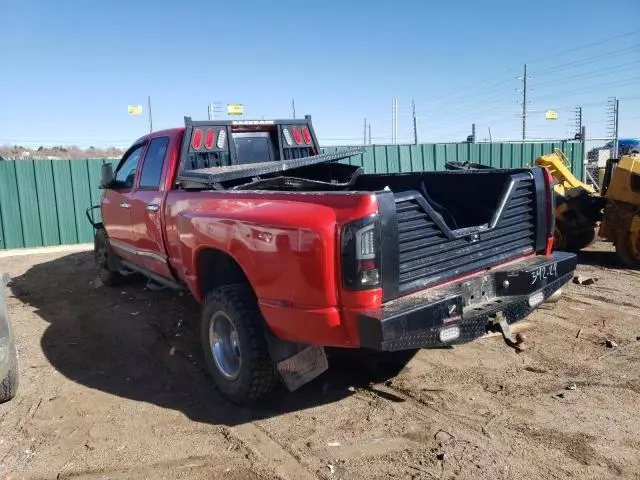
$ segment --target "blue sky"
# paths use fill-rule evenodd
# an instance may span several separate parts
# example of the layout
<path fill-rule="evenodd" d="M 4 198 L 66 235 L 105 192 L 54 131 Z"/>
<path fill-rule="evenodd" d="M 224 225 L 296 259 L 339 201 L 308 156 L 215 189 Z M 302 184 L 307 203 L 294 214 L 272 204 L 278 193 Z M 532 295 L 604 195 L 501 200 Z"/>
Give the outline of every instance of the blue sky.
<path fill-rule="evenodd" d="M 637 0 L 581 1 L 539 0 L 535 2 L 453 0 L 433 2 L 414 0 L 379 1 L 233 1 L 143 2 L 114 0 L 107 2 L 28 0 L 0 0 L 0 42 L 3 70 L 0 77 L 0 142 L 30 145 L 73 144 L 84 146 L 125 146 L 147 131 L 146 98 L 152 96 L 154 128 L 180 126 L 184 115 L 205 119 L 209 101 L 244 104 L 246 118 L 279 118 L 291 116 L 291 99 L 295 97 L 298 115 L 312 113 L 317 134 L 324 144 L 361 143 L 364 116 L 370 120 L 374 144 L 391 141 L 391 101 L 397 96 L 399 104 L 398 141 L 412 140 L 410 100 L 416 100 L 420 141 L 455 141 L 464 139 L 475 121 L 479 140 L 488 137 L 488 126 L 494 139 L 518 139 L 521 135 L 519 79 L 524 62 L 529 63 L 530 109 L 528 137 L 564 138 L 571 132 L 575 106 L 584 104 L 584 117 L 590 137 L 606 136 L 606 97 L 620 96 L 620 136 L 640 136 L 640 4 Z M 127 105 L 144 104 L 145 116 L 128 116 Z M 556 109 L 560 117 L 554 122 L 543 119 L 546 109 Z"/>

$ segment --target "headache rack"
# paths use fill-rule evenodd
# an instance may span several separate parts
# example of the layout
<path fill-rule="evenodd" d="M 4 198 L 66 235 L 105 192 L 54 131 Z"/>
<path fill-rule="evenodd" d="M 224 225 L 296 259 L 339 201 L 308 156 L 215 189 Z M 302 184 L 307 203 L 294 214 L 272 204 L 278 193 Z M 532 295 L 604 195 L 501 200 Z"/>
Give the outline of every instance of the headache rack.
<path fill-rule="evenodd" d="M 336 161 L 361 153 L 362 149 L 346 149 L 342 151 L 325 154 L 321 153 L 311 121 L 311 116 L 306 115 L 303 119 L 268 120 L 223 120 L 194 121 L 189 117 L 185 117 L 185 129 L 177 180 L 183 187 L 214 186 L 223 182 L 276 174 L 282 171 L 320 163 Z"/>

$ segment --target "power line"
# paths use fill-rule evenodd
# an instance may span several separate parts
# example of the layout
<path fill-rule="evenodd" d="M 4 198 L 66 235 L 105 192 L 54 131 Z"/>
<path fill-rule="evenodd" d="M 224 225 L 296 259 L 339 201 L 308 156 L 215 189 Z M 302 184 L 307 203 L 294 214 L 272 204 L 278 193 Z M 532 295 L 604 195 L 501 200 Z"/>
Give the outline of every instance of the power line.
<path fill-rule="evenodd" d="M 549 55 L 532 60 L 528 62 L 530 64 L 539 62 L 571 53 L 591 47 L 600 45 L 615 40 L 628 37 L 634 35 L 632 34 L 640 33 L 640 29 L 636 29 L 631 31 L 614 36 L 606 38 L 592 42 L 567 50 L 559 52 L 555 54 Z"/>
<path fill-rule="evenodd" d="M 622 56 L 626 54 L 640 49 L 640 45 L 635 45 L 629 47 L 599 54 L 581 59 L 563 63 L 547 68 L 536 74 L 538 77 L 556 73 L 556 72 L 568 69 L 588 65 L 602 61 L 603 58 L 608 60 Z"/>
<path fill-rule="evenodd" d="M 536 63 L 540 63 L 549 59 L 555 58 L 591 47 L 607 43 L 619 39 L 628 37 L 640 32 L 640 28 L 635 30 L 581 45 L 564 51 L 538 58 L 528 62 L 529 64 Z M 494 79 L 499 75 L 514 72 L 516 69 L 512 67 L 492 75 L 492 76 L 478 82 L 475 82 L 463 88 L 465 91 L 472 89 L 470 95 L 458 99 L 458 102 L 473 98 L 477 96 L 478 87 L 490 80 Z M 618 56 L 629 51 L 637 49 L 638 45 L 614 51 L 613 55 Z M 441 104 L 446 104 L 445 100 L 457 94 L 460 89 L 440 96 Z M 561 64 L 550 68 L 566 68 L 584 61 L 583 60 Z M 489 86 L 485 91 L 491 90 L 497 87 L 502 86 L 514 80 L 508 80 Z M 600 58 L 606 56 L 612 59 L 612 52 L 597 57 Z M 539 75 L 544 75 L 548 73 L 554 73 L 548 69 Z M 617 55 L 614 53 L 619 52 Z M 436 106 L 440 104 L 436 103 Z"/>
<path fill-rule="evenodd" d="M 573 75 L 566 77 L 555 78 L 551 81 L 535 83 L 535 87 L 542 86 L 550 86 L 564 83 L 568 80 L 578 79 L 578 80 L 602 77 L 603 76 L 610 76 L 612 73 L 635 69 L 638 69 L 638 62 L 629 62 L 610 67 L 606 67 L 605 71 L 590 72 Z"/>
<path fill-rule="evenodd" d="M 619 87 L 624 86 L 631 85 L 638 81 L 640 81 L 640 77 L 632 77 L 634 78 L 624 79 L 620 80 L 620 81 L 597 85 L 583 89 L 557 92 L 554 92 L 549 95 L 545 95 L 541 97 L 537 97 L 536 100 L 551 98 L 558 96 L 571 96 L 575 94 L 585 93 L 602 90 L 613 87 Z"/>

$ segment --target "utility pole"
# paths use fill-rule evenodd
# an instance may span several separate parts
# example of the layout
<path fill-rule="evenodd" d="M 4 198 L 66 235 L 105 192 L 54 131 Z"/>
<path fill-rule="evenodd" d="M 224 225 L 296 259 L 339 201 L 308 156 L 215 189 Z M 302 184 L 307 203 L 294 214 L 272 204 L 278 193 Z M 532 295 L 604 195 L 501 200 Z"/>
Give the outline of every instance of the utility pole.
<path fill-rule="evenodd" d="M 615 126 L 614 131 L 614 158 L 618 158 L 619 154 L 619 101 L 616 97 L 614 107 L 615 112 L 614 117 Z"/>
<path fill-rule="evenodd" d="M 392 100 L 392 113 L 391 111 L 392 116 L 391 129 L 392 129 L 391 136 L 391 143 L 394 144 L 395 142 L 395 110 L 396 106 L 395 99 L 394 97 Z"/>
<path fill-rule="evenodd" d="M 414 144 L 416 145 L 418 144 L 418 140 L 417 121 L 416 112 L 415 101 L 413 100 L 411 101 L 412 107 L 413 128 Z"/>
<path fill-rule="evenodd" d="M 527 108 L 527 66 L 525 62 L 524 67 L 524 74 L 522 78 L 523 84 L 523 89 L 522 110 L 522 140 L 526 140 L 526 130 Z"/>
<path fill-rule="evenodd" d="M 364 130 L 363 141 L 363 145 L 366 145 L 367 143 L 367 119 L 365 116 L 364 121 Z"/>
<path fill-rule="evenodd" d="M 368 127 L 368 136 L 369 134 L 368 142 L 370 146 L 371 144 L 371 125 L 369 122 Z"/>
<path fill-rule="evenodd" d="M 613 143 L 613 148 L 611 154 L 612 158 L 618 158 L 619 150 L 618 137 L 619 105 L 619 100 L 615 97 L 611 97 L 608 103 L 609 117 L 609 125 L 608 123 L 609 130 Z"/>
<path fill-rule="evenodd" d="M 580 134 L 580 140 L 583 154 L 582 157 L 583 168 L 582 169 L 582 181 L 586 183 L 587 175 L 587 170 L 586 165 L 587 161 L 586 140 L 586 127 L 581 125 Z"/>
<path fill-rule="evenodd" d="M 210 122 L 212 119 L 212 103 L 208 104 L 208 112 L 207 117 Z"/>
<path fill-rule="evenodd" d="M 295 119 L 296 117 L 295 100 L 296 99 L 292 99 L 292 113 L 293 117 L 291 118 Z"/>
<path fill-rule="evenodd" d="M 149 120 L 149 130 L 151 134 L 153 130 L 152 114 L 151 99 L 151 98 L 152 97 L 148 96 L 148 102 Z"/>
<path fill-rule="evenodd" d="M 491 129 L 492 128 L 488 127 L 489 140 L 491 144 L 492 142 L 492 138 Z"/>

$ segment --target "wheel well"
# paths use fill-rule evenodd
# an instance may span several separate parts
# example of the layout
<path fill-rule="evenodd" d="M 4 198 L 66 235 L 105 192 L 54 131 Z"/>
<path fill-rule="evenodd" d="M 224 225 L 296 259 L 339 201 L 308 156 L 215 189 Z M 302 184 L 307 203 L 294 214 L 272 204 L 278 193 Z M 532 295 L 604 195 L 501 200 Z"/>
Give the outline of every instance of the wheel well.
<path fill-rule="evenodd" d="M 235 259 L 225 252 L 215 249 L 205 249 L 198 253 L 196 264 L 196 268 L 199 290 L 203 297 L 209 292 L 216 288 L 232 284 L 243 283 L 251 286 L 249 281 L 241 266 L 237 263 Z"/>

